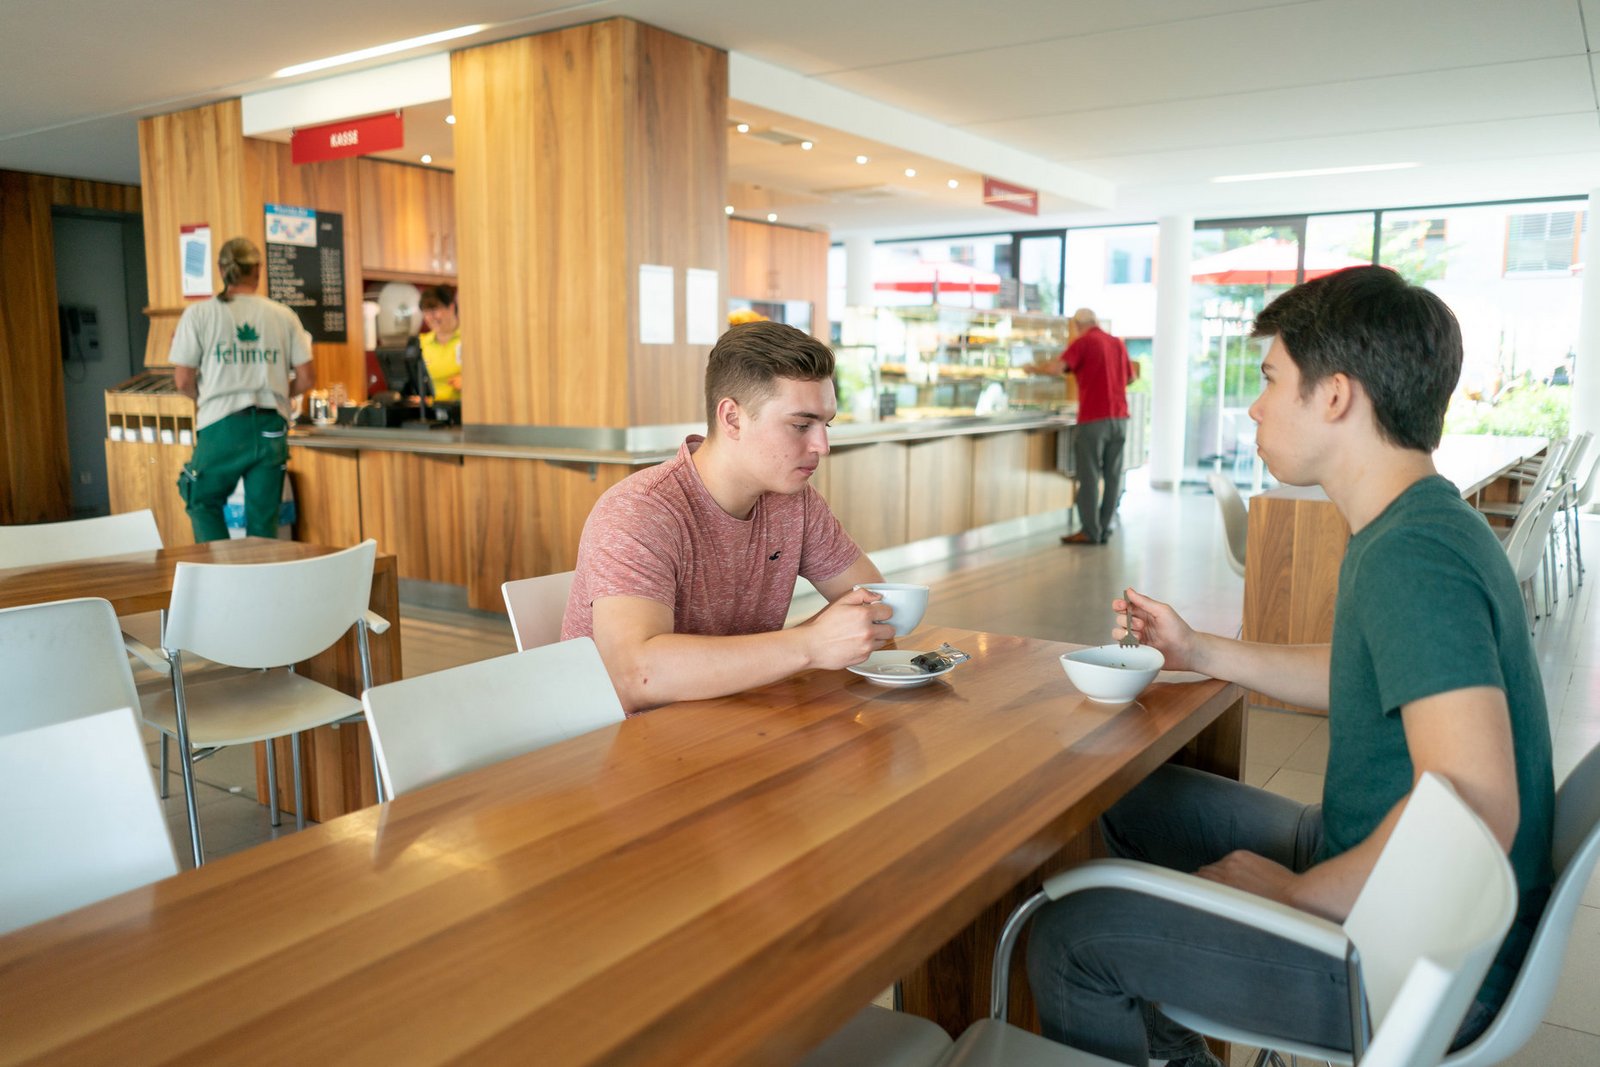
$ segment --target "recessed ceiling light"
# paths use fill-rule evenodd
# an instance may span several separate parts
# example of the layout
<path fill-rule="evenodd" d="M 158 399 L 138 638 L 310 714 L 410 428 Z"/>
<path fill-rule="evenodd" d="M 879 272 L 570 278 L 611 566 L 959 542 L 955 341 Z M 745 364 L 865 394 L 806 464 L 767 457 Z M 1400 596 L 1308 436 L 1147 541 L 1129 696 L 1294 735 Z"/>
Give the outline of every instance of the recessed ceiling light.
<path fill-rule="evenodd" d="M 730 216 L 734 214 L 735 210 L 735 206 L 730 204 L 725 206 L 725 214 Z"/>
<path fill-rule="evenodd" d="M 736 131 L 742 134 L 749 132 L 750 128 L 749 124 L 741 122 L 741 123 L 736 124 Z"/>
<path fill-rule="evenodd" d="M 955 189 L 959 187 L 959 180 L 952 178 L 947 181 L 947 186 L 951 189 Z"/>
<path fill-rule="evenodd" d="M 453 125 L 456 123 L 456 117 L 453 113 L 446 115 L 445 120 L 446 124 Z"/>
<path fill-rule="evenodd" d="M 904 175 L 908 178 L 915 178 L 917 173 L 915 168 L 906 168 L 904 171 Z"/>
<path fill-rule="evenodd" d="M 420 157 L 420 161 L 424 164 L 431 164 L 433 160 L 432 154 L 425 154 Z"/>
<path fill-rule="evenodd" d="M 273 77 L 285 78 L 417 48 L 474 34 L 488 28 L 487 24 L 473 24 L 349 52 L 318 60 L 286 67 L 274 72 Z"/>
<path fill-rule="evenodd" d="M 773 223 L 777 221 L 778 217 L 776 213 L 768 213 L 766 218 L 769 223 Z"/>
<path fill-rule="evenodd" d="M 1344 166 L 1310 169 L 1221 176 L 1210 179 L 1214 183 L 1223 183 L 1255 181 L 1382 171 L 1416 168 L 1422 164 L 1416 162 L 1400 162 L 1379 164 Z"/>
<path fill-rule="evenodd" d="M 869 158 L 865 155 L 857 155 L 854 161 L 858 164 L 865 164 L 869 162 Z"/>
<path fill-rule="evenodd" d="M 809 140 L 805 140 L 800 143 L 801 150 L 809 151 L 814 147 L 814 143 Z"/>

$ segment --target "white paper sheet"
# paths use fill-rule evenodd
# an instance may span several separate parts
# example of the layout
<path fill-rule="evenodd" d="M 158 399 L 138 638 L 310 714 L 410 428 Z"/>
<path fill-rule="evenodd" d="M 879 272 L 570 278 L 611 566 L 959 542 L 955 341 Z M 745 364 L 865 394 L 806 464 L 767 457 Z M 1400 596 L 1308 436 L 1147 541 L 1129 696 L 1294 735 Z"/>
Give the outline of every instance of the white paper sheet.
<path fill-rule="evenodd" d="M 180 226 L 180 263 L 182 267 L 182 296 L 187 297 L 210 297 L 212 290 L 212 257 L 210 227 L 206 224 Z"/>
<path fill-rule="evenodd" d="M 686 272 L 686 319 L 687 343 L 693 345 L 715 345 L 726 319 L 719 313 L 719 271 L 690 268 Z"/>
<path fill-rule="evenodd" d="M 639 268 L 639 319 L 641 344 L 672 344 L 675 340 L 675 301 L 674 272 L 672 266 L 641 264 Z"/>

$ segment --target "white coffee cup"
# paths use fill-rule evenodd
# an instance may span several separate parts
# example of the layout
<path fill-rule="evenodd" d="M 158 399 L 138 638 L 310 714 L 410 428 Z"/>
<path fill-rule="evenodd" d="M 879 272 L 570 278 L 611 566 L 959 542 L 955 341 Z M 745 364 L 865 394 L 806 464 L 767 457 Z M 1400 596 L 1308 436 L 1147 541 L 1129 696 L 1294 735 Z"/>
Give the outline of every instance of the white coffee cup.
<path fill-rule="evenodd" d="M 923 617 L 929 597 L 929 587 L 924 585 L 893 583 L 872 583 L 856 586 L 879 594 L 883 603 L 891 607 L 893 613 L 888 621 L 897 637 L 903 636 L 915 629 Z"/>

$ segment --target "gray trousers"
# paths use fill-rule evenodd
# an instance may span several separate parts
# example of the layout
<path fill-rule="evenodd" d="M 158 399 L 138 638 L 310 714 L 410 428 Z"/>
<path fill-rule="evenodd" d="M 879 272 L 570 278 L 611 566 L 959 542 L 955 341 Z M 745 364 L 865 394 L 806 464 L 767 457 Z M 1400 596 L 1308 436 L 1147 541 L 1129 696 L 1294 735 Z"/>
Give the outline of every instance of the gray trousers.
<path fill-rule="evenodd" d="M 1077 506 L 1082 532 L 1091 541 L 1106 541 L 1116 513 L 1123 487 L 1123 458 L 1128 419 L 1111 417 L 1080 425 L 1074 429 L 1074 458 L 1077 488 Z"/>
<path fill-rule="evenodd" d="M 1046 1037 L 1113 1060 L 1142 1067 L 1151 1059 L 1178 1059 L 1203 1050 L 1203 1038 L 1164 1017 L 1153 1005 L 1172 1004 L 1264 1033 L 1337 1048 L 1350 1048 L 1347 983 L 1343 963 L 1276 937 L 1148 895 L 1112 889 L 1076 893 L 1043 909 L 1033 921 L 1027 952 L 1027 970 Z M 1238 848 L 1253 851 L 1299 872 L 1309 866 L 1322 840 L 1321 805 L 1306 805 L 1214 775 L 1167 764 L 1108 811 L 1101 824 L 1111 853 L 1190 873 Z"/>

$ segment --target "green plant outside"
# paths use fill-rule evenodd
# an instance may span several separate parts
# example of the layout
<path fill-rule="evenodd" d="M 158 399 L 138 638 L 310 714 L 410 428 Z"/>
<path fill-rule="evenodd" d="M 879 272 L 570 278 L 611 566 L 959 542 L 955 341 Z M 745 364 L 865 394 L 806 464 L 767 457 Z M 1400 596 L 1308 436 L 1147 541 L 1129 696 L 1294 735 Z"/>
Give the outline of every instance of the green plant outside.
<path fill-rule="evenodd" d="M 1515 436 L 1537 436 L 1553 439 L 1567 435 L 1570 418 L 1570 386 L 1526 382 L 1502 394 L 1495 403 L 1471 400 L 1458 394 L 1453 400 L 1445 421 L 1445 433 Z"/>

